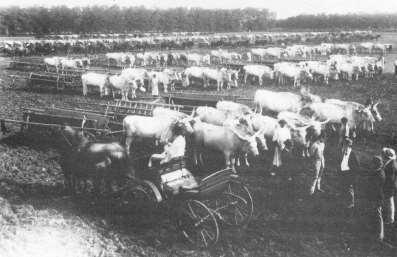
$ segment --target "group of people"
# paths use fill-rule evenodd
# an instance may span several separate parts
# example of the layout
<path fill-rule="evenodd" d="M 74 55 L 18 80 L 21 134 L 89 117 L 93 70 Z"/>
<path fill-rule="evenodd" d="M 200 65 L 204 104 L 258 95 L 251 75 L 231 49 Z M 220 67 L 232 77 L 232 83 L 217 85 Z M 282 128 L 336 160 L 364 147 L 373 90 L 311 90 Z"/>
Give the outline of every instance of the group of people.
<path fill-rule="evenodd" d="M 368 183 L 371 190 L 368 192 L 368 198 L 375 217 L 375 221 L 376 239 L 382 242 L 385 237 L 384 228 L 384 224 L 390 224 L 394 230 L 393 224 L 395 220 L 395 196 L 397 192 L 397 169 L 396 154 L 393 148 L 384 147 L 379 155 L 374 156 L 372 160 L 372 166 L 369 171 L 369 179 Z M 342 121 L 337 158 L 338 162 L 337 170 L 346 208 L 350 209 L 355 207 L 355 191 L 356 181 L 358 176 L 364 174 L 358 158 L 353 148 L 353 140 L 347 124 L 347 119 L 343 117 Z M 313 178 L 310 187 L 310 194 L 313 195 L 316 191 L 323 192 L 321 188 L 321 179 L 324 172 L 325 162 L 324 153 L 325 143 L 324 136 L 320 135 L 317 139 L 310 143 L 309 154 L 312 161 Z"/>
<path fill-rule="evenodd" d="M 368 182 L 369 186 L 367 191 L 374 220 L 377 241 L 383 241 L 385 237 L 384 225 L 391 225 L 392 234 L 397 234 L 397 224 L 393 225 L 395 221 L 395 199 L 397 192 L 397 163 L 395 149 L 384 147 L 379 155 L 374 156 L 372 160 L 372 165 L 368 171 L 363 168 L 353 147 L 353 143 L 356 138 L 355 132 L 349 127 L 347 118 L 342 118 L 337 147 L 337 165 L 336 169 L 340 188 L 342 191 L 342 200 L 344 207 L 352 211 L 356 204 L 355 189 L 358 176 L 366 175 L 370 178 Z M 326 140 L 325 136 L 322 132 L 320 135 L 315 135 L 309 138 L 308 147 L 309 165 L 312 178 L 308 190 L 309 195 L 313 195 L 317 192 L 325 192 L 322 188 L 322 179 L 325 167 L 325 157 L 324 153 Z M 292 138 L 284 120 L 279 120 L 279 127 L 276 131 L 273 140 L 275 147 L 273 159 L 273 168 L 271 173 L 274 177 L 276 169 L 283 165 L 281 156 L 284 150 L 289 148 L 281 142 L 287 142 Z"/>

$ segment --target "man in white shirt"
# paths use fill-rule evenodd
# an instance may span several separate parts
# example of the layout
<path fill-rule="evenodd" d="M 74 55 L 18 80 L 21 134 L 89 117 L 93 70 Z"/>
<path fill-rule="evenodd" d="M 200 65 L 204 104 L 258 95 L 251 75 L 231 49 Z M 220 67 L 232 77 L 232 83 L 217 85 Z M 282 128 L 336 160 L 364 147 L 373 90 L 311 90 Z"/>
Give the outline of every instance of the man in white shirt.
<path fill-rule="evenodd" d="M 345 138 L 342 149 L 341 155 L 339 159 L 340 160 L 340 164 L 338 168 L 341 180 L 341 184 L 344 191 L 344 195 L 347 195 L 347 208 L 353 208 L 355 205 L 355 199 L 354 188 L 356 177 L 359 171 L 359 163 L 357 158 L 355 154 L 352 150 L 353 141 L 349 138 Z"/>
<path fill-rule="evenodd" d="M 313 180 L 311 184 L 310 190 L 310 194 L 313 195 L 316 190 L 316 189 L 321 192 L 324 192 L 321 188 L 321 181 L 325 165 L 325 161 L 324 154 L 325 142 L 324 144 L 325 139 L 323 134 L 321 134 L 311 145 L 309 149 L 309 153 L 312 163 L 312 168 L 314 172 Z"/>
<path fill-rule="evenodd" d="M 155 97 L 159 96 L 159 90 L 158 86 L 159 82 L 157 77 L 156 74 L 153 74 L 151 80 L 150 79 L 152 94 L 152 96 L 157 96 Z"/>
<path fill-rule="evenodd" d="M 148 165 L 148 167 L 152 167 L 152 160 L 158 160 L 160 161 L 160 165 L 166 163 L 170 162 L 171 160 L 179 158 L 184 156 L 185 154 L 186 146 L 186 142 L 185 138 L 183 134 L 183 130 L 180 126 L 175 126 L 173 129 L 174 139 L 170 142 L 165 145 L 163 153 L 159 154 L 154 154 L 150 157 Z"/>
<path fill-rule="evenodd" d="M 286 125 L 286 121 L 282 119 L 279 121 L 279 125 L 276 129 L 273 136 L 273 142 L 275 142 L 275 146 L 273 162 L 273 167 L 276 168 L 280 167 L 282 164 L 282 153 L 285 148 L 287 140 L 291 140 L 291 135 L 290 130 Z M 275 174 L 273 171 L 271 174 L 273 177 Z"/>

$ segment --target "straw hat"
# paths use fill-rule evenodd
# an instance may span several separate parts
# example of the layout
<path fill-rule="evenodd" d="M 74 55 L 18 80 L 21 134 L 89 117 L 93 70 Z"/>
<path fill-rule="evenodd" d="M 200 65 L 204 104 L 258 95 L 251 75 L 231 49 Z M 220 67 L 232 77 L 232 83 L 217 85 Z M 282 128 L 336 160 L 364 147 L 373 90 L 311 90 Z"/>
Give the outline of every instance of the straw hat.
<path fill-rule="evenodd" d="M 394 149 L 385 147 L 382 150 L 382 154 L 385 158 L 390 159 L 391 159 L 395 160 L 396 158 L 396 154 Z"/>

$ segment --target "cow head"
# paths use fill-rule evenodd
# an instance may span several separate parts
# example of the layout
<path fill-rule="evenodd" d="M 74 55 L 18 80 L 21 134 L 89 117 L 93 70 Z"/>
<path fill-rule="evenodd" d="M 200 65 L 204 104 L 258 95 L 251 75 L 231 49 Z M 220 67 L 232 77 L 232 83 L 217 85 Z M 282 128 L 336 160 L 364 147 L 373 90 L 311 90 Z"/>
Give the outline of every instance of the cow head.
<path fill-rule="evenodd" d="M 257 143 L 256 139 L 256 135 L 254 135 L 250 137 L 247 137 L 246 141 L 248 144 L 248 149 L 254 156 L 258 156 L 259 154 L 258 146 Z"/>
<path fill-rule="evenodd" d="M 71 127 L 66 125 L 61 128 L 61 134 L 65 140 L 68 145 L 73 148 L 78 149 L 82 147 L 88 143 L 89 141 L 88 137 L 85 136 L 83 132 L 84 131 L 77 130 Z"/>
<path fill-rule="evenodd" d="M 359 125 L 361 125 L 363 130 L 369 131 L 373 131 L 373 127 L 375 120 L 374 116 L 372 114 L 371 110 L 371 106 L 369 106 L 362 109 L 357 110 L 355 111 L 357 115 L 358 120 L 357 120 Z"/>
<path fill-rule="evenodd" d="M 378 102 L 374 104 L 370 107 L 370 110 L 373 116 L 378 122 L 382 121 L 382 118 L 379 111 L 377 107 L 380 102 Z"/>
<path fill-rule="evenodd" d="M 189 116 L 189 117 L 182 118 L 177 121 L 174 126 L 181 128 L 183 132 L 189 134 L 189 135 L 193 133 L 194 131 L 191 121 L 193 120 L 193 118 Z"/>

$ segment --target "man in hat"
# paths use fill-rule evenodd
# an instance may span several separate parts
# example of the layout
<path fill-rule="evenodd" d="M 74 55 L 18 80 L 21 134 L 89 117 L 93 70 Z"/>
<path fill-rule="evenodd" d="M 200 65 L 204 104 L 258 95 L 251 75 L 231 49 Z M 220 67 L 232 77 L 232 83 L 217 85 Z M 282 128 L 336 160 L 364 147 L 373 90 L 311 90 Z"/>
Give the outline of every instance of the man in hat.
<path fill-rule="evenodd" d="M 375 232 L 376 234 L 375 239 L 378 241 L 383 241 L 384 237 L 384 230 L 383 213 L 384 193 L 385 173 L 383 169 L 383 162 L 382 157 L 378 156 L 374 156 L 372 160 L 372 166 L 368 176 L 369 180 L 368 187 L 369 190 L 368 199 L 371 203 L 372 208 L 375 220 L 374 224 L 375 226 Z"/>
<path fill-rule="evenodd" d="M 179 158 L 184 157 L 186 149 L 186 141 L 184 135 L 184 130 L 183 125 L 176 124 L 173 128 L 172 130 L 173 132 L 173 136 L 169 143 L 167 143 L 164 147 L 164 152 L 160 154 L 154 154 L 150 157 L 148 165 L 148 167 L 152 167 L 152 160 L 156 160 L 160 161 L 160 165 L 161 164 L 167 163 L 175 159 Z"/>
<path fill-rule="evenodd" d="M 316 189 L 321 192 L 324 192 L 321 188 L 321 180 L 323 173 L 325 165 L 324 151 L 325 145 L 324 140 L 325 142 L 325 137 L 323 133 L 322 134 L 318 136 L 314 142 L 311 145 L 309 149 L 309 154 L 311 159 L 313 172 L 314 170 L 313 178 L 310 189 L 310 194 L 313 195 Z"/>
<path fill-rule="evenodd" d="M 286 125 L 286 121 L 284 119 L 280 119 L 282 120 L 279 120 L 279 125 L 276 129 L 273 136 L 273 141 L 275 144 L 274 156 L 273 161 L 273 168 L 279 168 L 282 164 L 282 153 L 283 151 L 286 147 L 286 143 L 291 140 L 291 134 L 289 129 Z M 273 177 L 275 174 L 273 171 L 271 174 Z"/>
<path fill-rule="evenodd" d="M 353 141 L 349 138 L 345 138 L 342 145 L 342 150 L 341 155 L 339 158 L 339 172 L 341 180 L 341 184 L 343 188 L 344 194 L 347 195 L 347 208 L 353 208 L 355 204 L 354 186 L 357 174 L 358 174 L 360 167 L 359 161 L 355 153 L 352 149 Z"/>
<path fill-rule="evenodd" d="M 394 223 L 395 219 L 395 205 L 394 200 L 397 189 L 397 171 L 396 154 L 394 150 L 390 148 L 382 148 L 382 155 L 384 164 L 383 168 L 385 173 L 385 181 L 384 188 L 385 206 L 386 218 L 385 223 L 390 224 Z"/>

